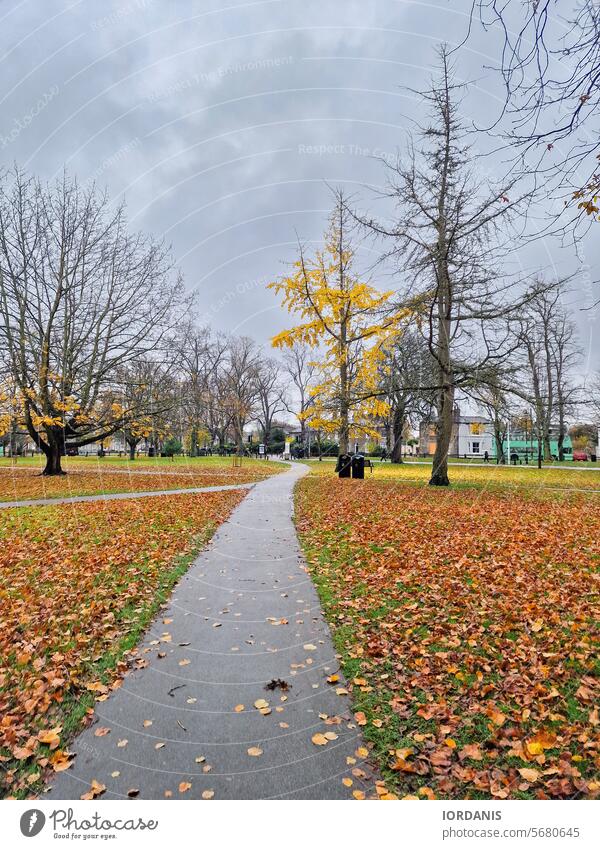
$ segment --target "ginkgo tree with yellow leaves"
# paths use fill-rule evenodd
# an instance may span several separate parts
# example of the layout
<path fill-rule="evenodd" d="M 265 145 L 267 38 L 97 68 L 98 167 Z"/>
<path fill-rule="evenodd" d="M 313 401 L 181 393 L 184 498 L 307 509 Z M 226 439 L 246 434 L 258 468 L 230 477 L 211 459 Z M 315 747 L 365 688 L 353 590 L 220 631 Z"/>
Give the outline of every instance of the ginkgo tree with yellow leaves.
<path fill-rule="evenodd" d="M 291 274 L 268 285 L 282 298 L 283 305 L 301 320 L 297 325 L 278 334 L 271 341 L 275 348 L 289 348 L 303 343 L 314 349 L 318 375 L 311 391 L 311 403 L 303 414 L 305 420 L 312 428 L 339 434 L 339 453 L 347 453 L 351 437 L 360 434 L 376 435 L 374 428 L 375 420 L 387 412 L 387 401 L 380 399 L 380 375 L 386 349 L 396 340 L 409 311 L 392 307 L 392 291 L 382 292 L 369 283 L 363 281 L 355 270 L 356 258 L 352 243 L 352 218 L 347 208 L 343 192 L 338 190 L 335 194 L 335 204 L 324 239 L 324 248 L 307 257 L 302 244 Z"/>

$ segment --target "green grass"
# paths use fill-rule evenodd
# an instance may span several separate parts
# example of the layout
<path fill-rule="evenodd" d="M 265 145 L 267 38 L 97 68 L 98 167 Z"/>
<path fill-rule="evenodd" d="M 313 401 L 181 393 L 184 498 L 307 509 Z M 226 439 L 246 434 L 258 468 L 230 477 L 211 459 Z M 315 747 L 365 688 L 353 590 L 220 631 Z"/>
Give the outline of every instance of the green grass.
<path fill-rule="evenodd" d="M 561 493 L 578 490 L 600 495 L 600 476 L 590 472 L 577 471 L 577 467 L 561 468 L 546 466 L 541 469 L 523 466 L 505 466 L 492 464 L 485 466 L 472 465 L 451 465 L 449 472 L 450 483 L 453 490 L 473 490 L 500 491 L 512 490 L 523 497 L 535 497 L 548 493 Z M 374 461 L 374 470 L 365 469 L 365 481 L 373 481 L 390 484 L 398 484 L 414 486 L 427 486 L 431 472 L 431 462 L 427 461 L 398 464 Z M 304 461 L 310 468 L 312 474 L 321 476 L 338 477 L 329 462 Z M 600 472 L 600 467 L 593 470 Z"/>
<path fill-rule="evenodd" d="M 193 469 L 211 468 L 228 469 L 233 466 L 233 457 L 210 456 L 193 458 L 185 456 L 163 457 L 148 457 L 141 455 L 132 461 L 126 456 L 107 455 L 104 457 L 79 455 L 81 456 L 66 456 L 62 458 L 62 465 L 65 470 L 72 468 L 130 468 L 134 470 L 138 468 L 155 468 L 159 470 L 167 470 L 172 467 L 181 467 Z M 18 468 L 22 466 L 43 469 L 45 464 L 44 455 L 31 456 L 10 458 L 0 456 L 0 468 L 14 466 Z M 260 460 L 244 456 L 241 461 L 242 466 L 258 464 L 265 465 L 286 466 L 282 462 L 271 460 Z"/>

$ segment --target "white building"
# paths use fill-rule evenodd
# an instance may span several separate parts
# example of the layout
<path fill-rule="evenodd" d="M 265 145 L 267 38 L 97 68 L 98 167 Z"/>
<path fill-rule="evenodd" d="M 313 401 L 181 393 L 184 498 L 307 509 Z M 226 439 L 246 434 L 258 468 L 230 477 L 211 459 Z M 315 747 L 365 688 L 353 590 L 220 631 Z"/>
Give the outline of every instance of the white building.
<path fill-rule="evenodd" d="M 451 447 L 451 452 L 457 456 L 470 458 L 485 457 L 486 451 L 489 458 L 495 455 L 493 424 L 482 416 L 460 416 L 455 425 L 453 436 L 454 448 Z"/>
<path fill-rule="evenodd" d="M 456 404 L 453 414 L 452 434 L 449 449 L 449 456 L 460 458 L 485 458 L 486 451 L 489 458 L 495 457 L 495 447 L 493 426 L 491 422 L 484 417 L 475 415 L 462 415 Z M 422 422 L 420 426 L 419 441 L 419 452 L 421 456 L 431 456 L 435 453 L 437 441 L 435 424 L 431 422 Z"/>

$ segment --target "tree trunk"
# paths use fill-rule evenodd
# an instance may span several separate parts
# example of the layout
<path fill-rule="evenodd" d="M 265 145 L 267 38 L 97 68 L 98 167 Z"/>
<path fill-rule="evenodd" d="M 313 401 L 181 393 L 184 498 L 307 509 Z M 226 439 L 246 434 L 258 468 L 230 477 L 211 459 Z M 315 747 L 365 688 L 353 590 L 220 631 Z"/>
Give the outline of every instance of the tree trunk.
<path fill-rule="evenodd" d="M 194 457 L 198 457 L 198 428 L 194 425 L 191 430 L 190 439 L 190 456 Z"/>
<path fill-rule="evenodd" d="M 127 439 L 127 443 L 129 448 L 129 460 L 133 462 L 136 458 L 136 452 L 137 442 L 132 442 L 128 440 Z"/>
<path fill-rule="evenodd" d="M 344 429 L 343 425 L 340 429 L 339 448 L 339 454 L 347 454 L 349 450 L 349 443 L 348 430 L 347 425 Z"/>
<path fill-rule="evenodd" d="M 528 345 L 528 355 L 531 371 L 536 413 L 538 444 L 538 466 L 540 466 L 540 457 L 543 455 L 546 460 L 551 460 L 551 453 L 549 432 L 550 414 L 550 407 L 548 403 L 544 403 L 539 372 L 537 366 L 534 352 L 531 345 Z"/>
<path fill-rule="evenodd" d="M 437 334 L 435 355 L 438 363 L 439 389 L 436 451 L 435 449 L 430 486 L 448 486 L 448 453 L 452 434 L 454 389 L 454 376 L 451 366 L 452 281 L 448 260 L 448 225 L 446 213 L 447 202 L 449 194 L 448 183 L 452 167 L 452 114 L 448 84 L 447 67 L 445 64 L 445 97 L 442 109 L 443 121 L 443 155 L 437 204 L 437 218 L 436 222 L 437 236 L 435 264 L 438 289 L 435 308 L 435 317 L 437 324 Z"/>
<path fill-rule="evenodd" d="M 496 464 L 505 464 L 504 445 L 504 439 L 502 435 L 499 431 L 495 431 L 496 453 Z"/>
<path fill-rule="evenodd" d="M 561 396 L 558 403 L 559 411 L 559 429 L 557 441 L 557 447 L 558 459 L 560 462 L 564 461 L 564 442 L 566 435 L 566 431 L 564 411 L 564 404 Z"/>
<path fill-rule="evenodd" d="M 404 423 L 404 412 L 402 407 L 396 407 L 393 416 L 393 442 L 390 455 L 391 462 L 396 463 L 402 463 L 402 435 Z"/>
<path fill-rule="evenodd" d="M 46 445 L 42 444 L 42 449 L 45 455 L 46 461 L 46 465 L 41 475 L 48 476 L 55 476 L 67 474 L 62 469 L 61 462 L 62 452 L 60 443 L 53 440 Z"/>
<path fill-rule="evenodd" d="M 16 456 L 17 452 L 17 422 L 15 418 L 12 418 L 11 422 L 10 439 L 10 449 L 11 459 Z"/>
<path fill-rule="evenodd" d="M 430 486 L 449 486 L 448 467 L 448 456 L 452 435 L 454 394 L 454 375 L 451 368 L 451 353 L 450 349 L 451 325 L 449 318 L 450 312 L 450 297 L 451 291 L 449 275 L 446 261 L 442 252 L 442 258 L 439 263 L 439 279 L 444 281 L 444 285 L 440 285 L 437 304 L 438 318 L 437 356 L 439 363 L 438 372 L 440 388 L 438 398 L 438 417 L 436 425 L 436 448 L 433 460 L 432 474 L 429 482 Z M 440 238 L 440 245 L 445 248 L 445 238 Z"/>
<path fill-rule="evenodd" d="M 347 401 L 343 393 L 340 406 L 340 418 L 339 441 L 339 454 L 346 454 L 349 450 L 349 414 Z"/>
<path fill-rule="evenodd" d="M 452 435 L 453 413 L 453 387 L 450 383 L 445 382 L 440 393 L 440 407 L 436 426 L 437 434 L 436 450 L 434 455 L 432 473 L 429 483 L 430 486 L 449 486 L 448 469 L 448 454 Z"/>
<path fill-rule="evenodd" d="M 244 452 L 243 437 L 243 424 L 239 421 L 234 424 L 236 446 L 238 447 L 236 452 L 238 456 L 243 456 Z"/>
<path fill-rule="evenodd" d="M 340 328 L 340 363 L 339 367 L 340 387 L 340 418 L 339 441 L 339 455 L 348 453 L 349 447 L 349 399 L 348 382 L 347 345 L 346 341 L 347 335 L 347 325 L 345 320 L 342 320 Z"/>

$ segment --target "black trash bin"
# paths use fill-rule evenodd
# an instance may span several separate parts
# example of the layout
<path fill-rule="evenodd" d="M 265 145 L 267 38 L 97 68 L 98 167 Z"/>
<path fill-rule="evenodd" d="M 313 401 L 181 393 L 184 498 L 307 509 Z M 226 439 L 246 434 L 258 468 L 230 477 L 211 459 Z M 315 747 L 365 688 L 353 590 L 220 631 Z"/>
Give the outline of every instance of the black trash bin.
<path fill-rule="evenodd" d="M 358 479 L 364 479 L 365 461 L 365 457 L 361 454 L 356 453 L 352 458 L 352 477 Z"/>
<path fill-rule="evenodd" d="M 340 478 L 348 478 L 351 476 L 351 472 L 352 458 L 350 454 L 345 453 L 338 456 L 335 470 L 338 474 Z"/>

